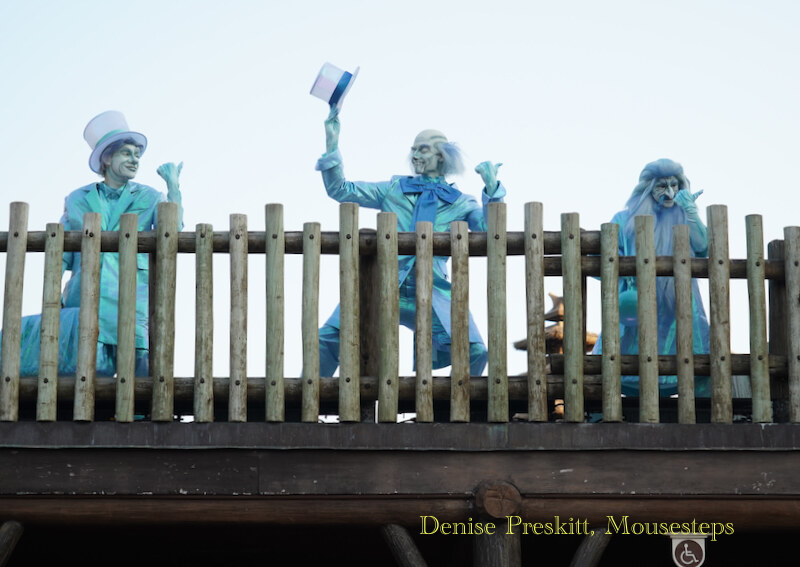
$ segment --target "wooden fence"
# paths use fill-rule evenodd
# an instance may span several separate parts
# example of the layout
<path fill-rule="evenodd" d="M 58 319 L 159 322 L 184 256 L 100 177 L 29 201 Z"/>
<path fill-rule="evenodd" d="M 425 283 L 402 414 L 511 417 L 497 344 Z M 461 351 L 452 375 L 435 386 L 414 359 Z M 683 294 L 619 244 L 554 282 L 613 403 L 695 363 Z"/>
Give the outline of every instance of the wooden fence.
<path fill-rule="evenodd" d="M 357 204 L 341 204 L 339 233 L 322 233 L 318 223 L 305 223 L 302 232 L 284 231 L 282 204 L 266 205 L 264 232 L 248 231 L 246 215 L 231 214 L 229 231 L 215 232 L 209 224 L 198 224 L 194 233 L 178 231 L 177 205 L 162 202 L 158 209 L 158 231 L 137 233 L 136 215 L 123 215 L 119 232 L 101 232 L 99 213 L 86 213 L 83 231 L 64 231 L 60 224 L 48 224 L 44 232 L 27 232 L 27 203 L 11 203 L 9 232 L 0 234 L 0 251 L 6 252 L 0 392 L 0 421 L 18 421 L 21 403 L 35 404 L 37 420 L 55 421 L 59 405 L 72 402 L 72 420 L 94 421 L 96 407 L 111 406 L 117 421 L 130 422 L 143 402 L 152 421 L 172 421 L 177 413 L 190 413 L 197 422 L 215 421 L 215 410 L 230 421 L 248 421 L 248 408 L 259 407 L 266 421 L 283 422 L 289 413 L 304 422 L 317 422 L 327 402 L 342 422 L 362 421 L 364 407 L 378 401 L 377 421 L 394 423 L 405 402 L 411 404 L 418 422 L 434 421 L 434 406 L 441 401 L 449 410 L 449 421 L 468 422 L 477 399 L 483 404 L 488 422 L 509 422 L 511 402 L 526 404 L 526 419 L 535 423 L 549 420 L 548 400 L 563 397 L 566 422 L 585 421 L 587 391 L 600 398 L 603 421 L 622 421 L 621 374 L 640 376 L 639 421 L 655 423 L 660 421 L 659 375 L 678 376 L 678 422 L 695 424 L 694 376 L 711 376 L 710 420 L 715 423 L 733 422 L 731 381 L 734 374 L 750 376 L 753 422 L 800 421 L 800 227 L 785 228 L 783 241 L 771 242 L 765 258 L 761 216 L 747 216 L 747 259 L 729 259 L 727 209 L 721 205 L 708 206 L 709 258 L 690 257 L 688 226 L 675 227 L 673 257 L 655 257 L 652 216 L 636 218 L 636 257 L 618 256 L 618 226 L 608 222 L 598 231 L 582 231 L 577 213 L 562 214 L 560 232 L 543 232 L 541 203 L 524 205 L 524 232 L 506 232 L 506 204 L 489 204 L 487 233 L 469 232 L 465 222 L 452 223 L 450 233 L 433 233 L 431 223 L 420 222 L 415 233 L 398 233 L 394 213 L 378 213 L 376 230 L 359 230 Z M 119 252 L 120 262 L 117 377 L 95 376 L 100 252 Z M 320 254 L 339 254 L 341 343 L 339 379 L 320 378 L 318 341 Z M 40 369 L 39 377 L 20 377 L 20 328 L 25 258 L 28 252 L 45 253 Z M 80 251 L 83 271 L 77 375 L 57 376 L 62 252 Z M 177 254 L 196 255 L 195 373 L 189 380 L 174 377 L 176 273 Z M 431 376 L 431 326 L 432 269 L 434 256 L 452 257 L 452 365 L 449 377 Z M 247 263 L 255 253 L 266 257 L 266 368 L 264 378 L 247 376 Z M 509 377 L 507 359 L 507 255 L 525 256 L 527 375 Z M 487 256 L 488 374 L 484 377 L 469 376 L 469 263 L 471 256 Z M 284 254 L 302 254 L 302 377 L 286 377 L 284 369 Z M 398 376 L 398 255 L 416 255 L 416 376 Z M 230 259 L 230 375 L 224 378 L 212 376 L 213 322 L 212 258 L 222 252 Z M 151 377 L 134 377 L 137 251 L 150 253 Z M 673 276 L 676 291 L 677 355 L 658 355 L 655 284 L 657 276 Z M 637 276 L 640 339 L 638 355 L 620 355 L 618 278 Z M 564 284 L 564 354 L 545 354 L 544 277 L 560 276 Z M 732 354 L 730 344 L 730 280 L 745 278 L 748 286 L 750 354 Z M 691 278 L 708 278 L 711 337 L 709 354 L 692 353 Z M 586 277 L 601 278 L 603 355 L 585 355 Z M 227 408 L 221 413 L 219 400 L 227 400 Z"/>

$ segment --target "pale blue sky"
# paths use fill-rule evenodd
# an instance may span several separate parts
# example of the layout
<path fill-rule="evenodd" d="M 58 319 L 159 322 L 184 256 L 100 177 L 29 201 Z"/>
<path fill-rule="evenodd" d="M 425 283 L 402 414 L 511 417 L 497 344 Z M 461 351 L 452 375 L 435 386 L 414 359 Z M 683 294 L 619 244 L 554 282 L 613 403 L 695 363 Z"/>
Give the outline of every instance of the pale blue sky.
<path fill-rule="evenodd" d="M 782 237 L 782 227 L 798 223 L 796 159 L 800 90 L 796 58 L 800 50 L 800 4 L 791 0 L 551 1 L 328 2 L 208 1 L 143 0 L 129 3 L 70 0 L 0 0 L 0 187 L 6 203 L 0 205 L 0 231 L 8 228 L 8 201 L 30 202 L 30 231 L 59 219 L 66 193 L 97 178 L 87 167 L 89 149 L 81 135 L 87 120 L 106 109 L 122 110 L 132 128 L 150 139 L 137 180 L 164 190 L 155 168 L 165 161 L 184 161 L 182 181 L 187 229 L 205 221 L 225 231 L 230 213 L 247 213 L 251 230 L 263 230 L 265 203 L 284 203 L 286 230 L 301 230 L 305 221 L 321 221 L 323 230 L 338 230 L 338 205 L 327 197 L 313 164 L 324 148 L 323 122 L 328 107 L 308 92 L 323 61 L 361 72 L 343 107 L 341 144 L 348 178 L 378 180 L 407 171 L 406 152 L 418 130 L 437 127 L 464 148 L 470 168 L 482 160 L 503 161 L 500 177 L 508 189 L 509 229 L 522 229 L 522 205 L 530 200 L 544 203 L 545 230 L 558 230 L 561 212 L 579 212 L 583 228 L 597 229 L 622 207 L 646 162 L 666 156 L 682 163 L 695 191 L 704 190 L 699 205 L 728 204 L 732 256 L 745 257 L 744 216 L 755 212 L 764 216 L 766 241 Z M 180 278 L 178 375 L 192 374 L 194 267 L 183 260 Z M 263 256 L 251 261 L 250 374 L 263 376 Z M 299 260 L 288 261 L 286 375 L 300 373 Z M 226 261 L 218 259 L 216 374 L 227 376 Z M 523 299 L 520 262 L 509 262 L 509 342 L 523 337 L 525 326 L 514 307 Z M 322 263 L 328 283 L 320 315 L 323 322 L 337 301 L 337 262 L 332 256 Z M 25 314 L 40 311 L 38 260 L 29 261 L 31 291 L 25 296 Z M 485 295 L 477 287 L 471 294 L 473 311 L 485 335 Z M 478 194 L 480 179 L 471 171 L 454 179 L 465 192 Z M 400 372 L 411 373 L 410 335 L 405 334 Z M 524 356 L 508 346 L 511 372 L 524 371 Z M 734 350 L 747 351 L 746 333 L 734 333 Z M 375 226 L 375 211 L 363 211 L 362 226 Z M 485 262 L 473 263 L 477 286 Z M 746 313 L 734 313 L 734 325 L 746 324 Z M 590 329 L 599 330 L 599 318 L 590 313 Z M 548 291 L 560 292 L 559 282 L 547 280 Z"/>

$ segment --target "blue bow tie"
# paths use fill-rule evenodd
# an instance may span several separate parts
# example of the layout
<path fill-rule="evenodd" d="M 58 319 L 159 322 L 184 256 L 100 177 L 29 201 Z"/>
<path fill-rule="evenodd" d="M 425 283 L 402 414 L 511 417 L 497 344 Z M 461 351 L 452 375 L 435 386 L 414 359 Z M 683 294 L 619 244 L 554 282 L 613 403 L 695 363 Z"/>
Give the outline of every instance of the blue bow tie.
<path fill-rule="evenodd" d="M 419 176 L 400 178 L 400 186 L 404 194 L 419 194 L 412 216 L 412 231 L 418 221 L 428 221 L 434 223 L 439 199 L 451 205 L 458 199 L 461 194 L 459 190 L 443 181 L 436 180 L 428 181 Z"/>
<path fill-rule="evenodd" d="M 122 192 L 123 188 L 115 189 L 109 187 L 103 183 L 99 183 L 97 186 L 99 191 L 107 200 L 112 201 L 118 200 Z"/>

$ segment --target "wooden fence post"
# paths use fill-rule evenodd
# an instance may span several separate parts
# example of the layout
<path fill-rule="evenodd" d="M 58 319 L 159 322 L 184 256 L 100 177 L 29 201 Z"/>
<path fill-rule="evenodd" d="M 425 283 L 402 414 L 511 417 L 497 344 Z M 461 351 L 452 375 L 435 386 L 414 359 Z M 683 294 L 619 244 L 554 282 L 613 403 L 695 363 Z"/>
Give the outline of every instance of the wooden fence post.
<path fill-rule="evenodd" d="M 602 372 L 603 422 L 617 422 L 622 421 L 621 374 L 620 320 L 619 305 L 619 225 L 615 223 L 604 223 L 601 227 L 601 292 L 602 314 L 601 332 L 602 348 Z"/>
<path fill-rule="evenodd" d="M 120 216 L 120 227 L 118 233 L 119 279 L 118 286 L 119 292 L 117 342 L 117 370 L 115 419 L 120 422 L 132 422 L 134 418 L 134 405 L 136 350 L 135 338 L 136 332 L 138 224 L 138 214 L 126 213 Z"/>
<path fill-rule="evenodd" d="M 359 254 L 358 205 L 354 203 L 341 203 L 340 208 L 339 258 L 340 262 L 340 359 L 339 392 L 339 422 L 359 422 L 361 417 L 360 406 L 360 376 L 359 289 Z"/>
<path fill-rule="evenodd" d="M 303 265 L 302 316 L 301 325 L 302 329 L 303 359 L 302 407 L 301 418 L 303 422 L 314 423 L 319 420 L 319 383 L 320 379 L 319 336 L 319 288 L 320 266 L 321 235 L 319 223 L 305 223 L 303 234 Z"/>
<path fill-rule="evenodd" d="M 564 380 L 565 420 L 569 422 L 584 422 L 583 371 L 585 336 L 583 322 L 580 228 L 579 215 L 575 213 L 563 213 L 561 217 L 561 234 L 562 272 L 564 295 Z"/>
<path fill-rule="evenodd" d="M 228 420 L 232 422 L 247 422 L 247 312 L 248 298 L 247 294 L 248 268 L 248 241 L 247 218 L 245 214 L 230 214 L 229 248 L 230 262 L 230 291 L 231 313 L 229 326 L 230 338 L 230 374 L 228 412 Z"/>
<path fill-rule="evenodd" d="M 772 422 L 772 410 L 770 396 L 769 358 L 767 335 L 767 313 L 765 289 L 765 263 L 762 219 L 761 215 L 747 215 L 746 220 L 747 244 L 747 271 L 749 306 L 750 340 L 750 380 L 752 396 L 752 421 L 757 422 Z"/>
<path fill-rule="evenodd" d="M 64 225 L 50 222 L 47 226 L 47 238 L 45 248 L 45 266 L 42 307 L 38 389 L 37 396 L 37 421 L 55 421 L 57 417 L 57 402 L 61 293 L 62 270 L 64 239 Z"/>
<path fill-rule="evenodd" d="M 637 311 L 639 342 L 639 390 L 640 422 L 659 423 L 658 346 L 657 300 L 654 233 L 654 217 L 650 215 L 635 216 L 636 279 L 637 291 Z"/>
<path fill-rule="evenodd" d="M 507 252 L 506 215 L 506 203 L 489 203 L 487 210 L 487 283 L 488 333 L 488 422 L 507 422 L 509 418 L 507 340 L 506 258 Z"/>
<path fill-rule="evenodd" d="M 428 221 L 421 221 L 416 224 L 416 249 L 415 270 L 416 292 L 415 332 L 416 376 L 415 405 L 417 422 L 430 422 L 434 421 L 433 406 L 432 348 L 432 316 L 433 224 Z"/>
<path fill-rule="evenodd" d="M 99 332 L 98 316 L 101 254 L 101 215 L 97 213 L 85 213 L 83 221 L 83 233 L 81 247 L 81 293 L 79 319 L 79 342 L 73 414 L 74 421 L 92 421 L 94 417 L 95 386 L 97 343 Z"/>
<path fill-rule="evenodd" d="M 528 401 L 528 421 L 548 422 L 547 399 L 546 346 L 544 311 L 544 248 L 543 225 L 543 204 L 536 202 L 525 203 L 524 214 L 524 240 L 526 291 L 526 334 Z"/>
<path fill-rule="evenodd" d="M 151 369 L 153 385 L 153 392 L 151 420 L 172 422 L 174 418 L 174 364 L 176 273 L 178 238 L 178 207 L 177 203 L 163 202 L 158 204 L 157 215 L 156 264 L 156 277 L 154 293 L 150 300 L 154 302 L 154 330 L 155 342 L 150 344 L 153 355 L 153 365 Z"/>
<path fill-rule="evenodd" d="M 676 355 L 678 390 L 678 417 L 679 423 L 696 423 L 694 362 L 693 347 L 693 297 L 691 267 L 690 233 L 688 225 L 681 224 L 673 226 L 673 278 L 675 294 L 676 338 Z M 702 298 L 698 297 L 695 301 L 700 302 Z"/>
<path fill-rule="evenodd" d="M 265 384 L 266 398 L 266 420 L 272 422 L 281 422 L 285 420 L 284 381 L 284 269 L 285 244 L 283 210 L 283 204 L 268 204 L 265 211 L 266 223 L 266 372 Z"/>
<path fill-rule="evenodd" d="M 196 224 L 195 236 L 195 359 L 194 394 L 193 405 L 195 422 L 214 422 L 213 361 L 213 229 L 212 224 Z"/>
<path fill-rule="evenodd" d="M 785 268 L 787 319 L 787 346 L 789 401 L 789 416 L 792 423 L 800 422 L 800 227 L 785 227 L 784 231 L 785 251 Z"/>
<path fill-rule="evenodd" d="M 728 241 L 728 230 L 727 207 L 723 205 L 712 205 L 707 208 L 709 235 L 709 269 L 710 326 L 711 396 L 711 423 L 732 423 L 733 415 L 731 385 L 730 312 L 730 265 Z"/>
<path fill-rule="evenodd" d="M 470 377 L 469 354 L 469 263 L 468 224 L 463 221 L 452 222 L 450 231 L 451 245 L 452 283 L 451 290 L 451 396 L 450 422 L 470 422 Z"/>
<path fill-rule="evenodd" d="M 785 279 L 770 279 L 768 285 L 769 300 L 768 307 L 769 335 L 768 346 L 770 355 L 786 356 L 788 343 L 786 315 L 787 309 L 786 304 L 787 300 L 786 293 Z M 783 423 L 789 421 L 789 395 L 788 380 L 778 377 L 770 377 L 770 391 L 772 400 L 773 418 L 775 422 Z M 773 240 L 767 246 L 768 257 L 770 261 L 785 263 L 785 246 L 783 240 Z"/>
<path fill-rule="evenodd" d="M 397 422 L 399 387 L 399 311 L 397 217 L 395 213 L 382 212 L 377 214 L 377 258 L 379 303 L 378 322 L 379 355 L 378 366 L 378 422 Z"/>
<path fill-rule="evenodd" d="M 7 251 L 4 296 L 2 343 L 0 350 L 2 361 L 0 385 L 0 421 L 17 421 L 19 414 L 19 388 L 20 366 L 21 324 L 25 257 L 27 246 L 28 204 L 23 202 L 14 202 L 10 204 L 9 227 L 9 235 Z"/>

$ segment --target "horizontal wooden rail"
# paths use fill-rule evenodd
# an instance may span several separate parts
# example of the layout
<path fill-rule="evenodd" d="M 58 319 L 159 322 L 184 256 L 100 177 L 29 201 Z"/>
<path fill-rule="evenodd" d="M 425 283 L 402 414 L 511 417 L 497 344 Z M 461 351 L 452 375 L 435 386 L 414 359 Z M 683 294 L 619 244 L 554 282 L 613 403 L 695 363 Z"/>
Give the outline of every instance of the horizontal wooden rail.
<path fill-rule="evenodd" d="M 595 256 L 600 254 L 600 231 L 583 231 L 580 238 L 582 255 L 581 268 L 583 275 L 597 277 L 601 275 L 600 258 Z M 359 234 L 359 255 L 369 255 L 377 254 L 377 239 L 374 229 L 360 229 Z M 482 257 L 487 255 L 487 237 L 485 232 L 469 232 L 468 239 L 470 256 Z M 525 255 L 525 233 L 509 231 L 507 235 L 507 254 L 512 257 Z M 303 231 L 285 231 L 285 254 L 303 254 Z M 249 231 L 247 236 L 248 254 L 266 254 L 265 231 Z M 416 234 L 412 232 L 398 232 L 398 253 L 402 255 L 414 255 L 416 248 Z M 433 233 L 433 255 L 438 256 L 451 256 L 450 237 L 448 233 Z M 322 231 L 320 235 L 322 254 L 338 255 L 338 232 Z M 560 232 L 543 232 L 544 254 L 551 256 L 561 254 Z M 28 235 L 27 252 L 44 252 L 48 231 L 29 231 Z M 764 261 L 765 278 L 769 280 L 784 280 L 783 260 L 768 259 Z M 185 231 L 178 234 L 178 253 L 196 253 L 195 232 Z M 214 231 L 213 236 L 213 253 L 230 253 L 229 231 Z M 156 235 L 155 231 L 141 231 L 138 240 L 138 252 L 143 253 L 155 251 Z M 747 259 L 730 259 L 730 279 L 747 279 Z M 118 232 L 103 232 L 101 238 L 101 252 L 114 252 L 118 251 Z M 80 251 L 81 231 L 64 231 L 64 251 Z M 660 255 L 656 260 L 656 276 L 671 276 L 673 269 L 673 257 Z M 708 258 L 691 258 L 691 272 L 693 277 L 708 278 Z M 561 276 L 561 257 L 544 257 L 545 276 Z M 636 275 L 635 257 L 620 257 L 619 276 Z M 0 253 L 6 252 L 9 232 L 0 232 Z"/>

